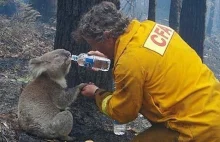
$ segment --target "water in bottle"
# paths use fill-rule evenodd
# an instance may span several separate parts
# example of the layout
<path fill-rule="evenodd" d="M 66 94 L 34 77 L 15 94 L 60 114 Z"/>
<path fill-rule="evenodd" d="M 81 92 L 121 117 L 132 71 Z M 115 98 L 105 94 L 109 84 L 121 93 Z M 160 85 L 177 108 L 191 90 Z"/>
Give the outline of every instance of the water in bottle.
<path fill-rule="evenodd" d="M 108 71 L 110 67 L 110 63 L 111 63 L 110 59 L 109 59 L 102 57 L 91 55 L 89 55 L 85 53 L 82 53 L 77 56 L 78 55 L 72 55 L 72 59 L 73 61 L 77 61 L 78 65 L 81 66 L 82 66 L 93 69 L 93 70 L 102 71 Z"/>
<path fill-rule="evenodd" d="M 153 125 L 145 118 L 144 117 L 142 114 L 139 114 L 140 120 L 141 118 L 142 126 L 144 129 L 145 130 L 151 127 Z"/>
<path fill-rule="evenodd" d="M 117 135 L 124 135 L 126 130 L 126 124 L 122 124 L 115 120 L 114 121 L 114 125 L 113 123 L 114 127 L 114 133 Z"/>
<path fill-rule="evenodd" d="M 139 113 L 137 118 L 134 120 L 128 123 L 128 127 L 129 125 L 128 129 L 136 133 L 137 134 L 138 134 L 150 128 L 152 125 L 143 115 Z"/>

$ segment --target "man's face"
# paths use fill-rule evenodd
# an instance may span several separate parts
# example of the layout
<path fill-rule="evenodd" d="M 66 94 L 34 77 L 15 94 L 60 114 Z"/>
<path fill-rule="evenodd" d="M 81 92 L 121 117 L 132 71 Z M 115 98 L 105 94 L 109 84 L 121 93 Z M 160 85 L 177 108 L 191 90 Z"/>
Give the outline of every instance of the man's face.
<path fill-rule="evenodd" d="M 114 56 L 115 40 L 112 38 L 105 39 L 104 41 L 96 41 L 93 39 L 84 38 L 91 47 L 93 51 L 97 51 L 96 50 L 102 53 L 108 57 L 109 59 L 113 59 L 114 57 Z"/>

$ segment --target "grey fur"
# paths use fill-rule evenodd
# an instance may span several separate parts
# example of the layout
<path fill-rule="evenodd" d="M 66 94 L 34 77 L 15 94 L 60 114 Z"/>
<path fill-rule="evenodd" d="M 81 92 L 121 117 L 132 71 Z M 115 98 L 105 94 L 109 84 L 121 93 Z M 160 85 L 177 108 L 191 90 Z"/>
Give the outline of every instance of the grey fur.
<path fill-rule="evenodd" d="M 18 118 L 20 126 L 22 129 L 31 134 L 36 135 L 40 137 L 52 139 L 53 138 L 58 138 L 64 140 L 73 140 L 68 136 L 71 131 L 73 123 L 73 118 L 71 112 L 65 110 L 70 104 L 74 102 L 80 92 L 80 89 L 84 87 L 86 84 L 81 84 L 73 88 L 71 88 L 66 91 L 66 83 L 65 76 L 69 71 L 71 65 L 70 52 L 63 49 L 58 49 L 51 52 L 46 53 L 40 57 L 30 60 L 30 69 L 33 76 L 33 81 L 27 85 L 22 93 L 19 98 L 18 111 Z"/>

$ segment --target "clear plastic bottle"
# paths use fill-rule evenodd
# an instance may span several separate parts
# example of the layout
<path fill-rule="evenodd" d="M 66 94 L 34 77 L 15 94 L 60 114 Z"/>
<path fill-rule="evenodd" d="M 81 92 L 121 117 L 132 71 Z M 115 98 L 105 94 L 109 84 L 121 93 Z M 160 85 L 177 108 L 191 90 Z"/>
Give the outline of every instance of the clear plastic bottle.
<path fill-rule="evenodd" d="M 139 114 L 140 120 L 141 118 L 142 126 L 144 129 L 145 130 L 151 127 L 153 125 L 145 118 L 144 117 L 142 114 Z"/>
<path fill-rule="evenodd" d="M 72 55 L 72 59 L 73 61 L 77 61 L 78 65 L 81 66 L 87 67 L 98 71 L 100 70 L 101 71 L 108 71 L 110 67 L 110 63 L 111 63 L 110 59 L 102 57 L 91 55 L 89 55 L 85 53 L 82 53 L 78 55 Z"/>
<path fill-rule="evenodd" d="M 114 127 L 114 134 L 119 135 L 124 135 L 126 130 L 126 124 L 122 124 L 115 120 L 114 121 L 113 125 Z"/>
<path fill-rule="evenodd" d="M 130 130 L 134 132 L 136 133 L 134 134 L 138 134 L 150 128 L 152 125 L 143 115 L 139 113 L 137 118 L 136 119 L 132 121 L 127 124 L 128 126 L 128 130 Z"/>

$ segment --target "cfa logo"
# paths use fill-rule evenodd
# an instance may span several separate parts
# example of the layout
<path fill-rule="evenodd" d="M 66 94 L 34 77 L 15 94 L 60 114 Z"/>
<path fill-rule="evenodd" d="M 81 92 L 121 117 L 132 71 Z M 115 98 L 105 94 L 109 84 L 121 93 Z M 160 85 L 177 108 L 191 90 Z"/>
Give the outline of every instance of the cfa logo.
<path fill-rule="evenodd" d="M 161 55 L 163 55 L 165 53 L 166 49 L 167 48 L 170 41 L 174 33 L 174 30 L 166 26 L 158 24 L 156 24 L 153 29 L 146 41 L 144 45 L 144 47 L 145 47 L 154 51 L 160 54 Z"/>

